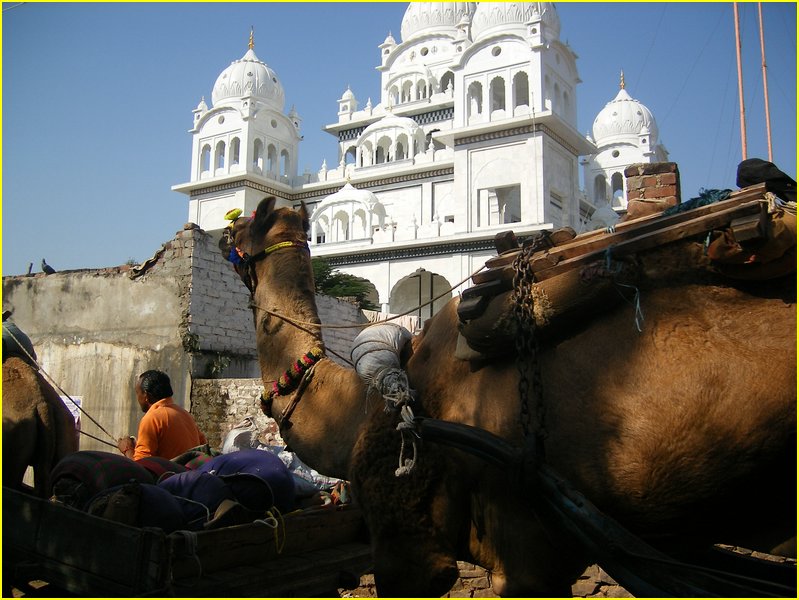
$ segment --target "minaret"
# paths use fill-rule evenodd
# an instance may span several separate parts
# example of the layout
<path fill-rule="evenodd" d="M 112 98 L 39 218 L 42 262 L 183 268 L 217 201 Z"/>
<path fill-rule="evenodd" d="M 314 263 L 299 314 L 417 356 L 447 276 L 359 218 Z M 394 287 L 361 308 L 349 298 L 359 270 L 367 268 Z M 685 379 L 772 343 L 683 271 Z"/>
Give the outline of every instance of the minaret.
<path fill-rule="evenodd" d="M 188 219 L 207 231 L 225 227 L 224 214 L 233 207 L 248 211 L 254 209 L 263 196 L 262 187 L 271 188 L 279 199 L 287 197 L 298 175 L 297 170 L 301 118 L 293 108 L 288 115 L 284 113 L 285 94 L 277 73 L 255 55 L 254 30 L 251 26 L 246 51 L 242 57 L 231 62 L 218 76 L 212 90 L 210 108 L 203 100 L 193 111 L 193 126 L 190 132 L 193 138 L 191 175 L 189 182 L 172 188 L 190 196 Z"/>

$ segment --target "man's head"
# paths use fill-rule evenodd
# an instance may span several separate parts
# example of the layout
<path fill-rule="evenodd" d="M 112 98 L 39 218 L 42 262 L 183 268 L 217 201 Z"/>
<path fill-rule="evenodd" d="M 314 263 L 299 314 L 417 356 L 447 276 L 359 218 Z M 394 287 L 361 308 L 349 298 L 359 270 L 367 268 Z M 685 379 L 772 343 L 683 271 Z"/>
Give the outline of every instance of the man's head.
<path fill-rule="evenodd" d="M 164 398 L 171 397 L 173 393 L 169 377 L 163 372 L 156 370 L 149 370 L 142 373 L 137 379 L 135 387 L 136 398 L 143 412 L 147 412 L 151 405 Z"/>

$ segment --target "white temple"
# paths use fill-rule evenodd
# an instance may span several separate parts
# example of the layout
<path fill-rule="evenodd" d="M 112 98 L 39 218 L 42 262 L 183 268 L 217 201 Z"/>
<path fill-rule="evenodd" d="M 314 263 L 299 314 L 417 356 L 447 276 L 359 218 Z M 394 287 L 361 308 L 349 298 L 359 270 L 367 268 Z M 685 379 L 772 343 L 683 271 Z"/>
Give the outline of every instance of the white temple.
<path fill-rule="evenodd" d="M 402 20 L 400 42 L 389 34 L 379 48 L 380 102 L 362 105 L 348 87 L 337 102 L 337 121 L 324 128 L 339 140 L 339 163 L 323 166 L 317 174 L 297 174 L 301 119 L 293 108 L 286 114 L 284 90 L 276 73 L 255 54 L 252 34 L 248 51 L 222 71 L 213 88 L 210 108 L 203 99 L 194 111 L 190 181 L 172 188 L 189 196 L 189 220 L 211 232 L 227 225 L 222 216 L 234 206 L 250 213 L 266 195 L 275 195 L 282 205 L 296 207 L 303 200 L 311 212 L 311 255 L 325 257 L 337 270 L 370 280 L 375 289 L 372 300 L 386 312 L 400 314 L 444 293 L 440 299 L 414 313 L 423 319 L 431 315 L 459 290 L 470 286 L 469 277 L 495 252 L 493 240 L 496 233 L 512 229 L 520 239 L 541 230 L 569 226 L 578 231 L 611 225 L 626 206 L 623 171 L 629 164 L 665 161 L 667 154 L 650 111 L 626 92 L 623 81 L 618 95 L 599 112 L 589 137 L 577 132 L 577 55 L 559 39 L 561 25 L 554 3 L 411 2 Z M 586 191 L 580 189 L 578 167 L 582 166 Z"/>

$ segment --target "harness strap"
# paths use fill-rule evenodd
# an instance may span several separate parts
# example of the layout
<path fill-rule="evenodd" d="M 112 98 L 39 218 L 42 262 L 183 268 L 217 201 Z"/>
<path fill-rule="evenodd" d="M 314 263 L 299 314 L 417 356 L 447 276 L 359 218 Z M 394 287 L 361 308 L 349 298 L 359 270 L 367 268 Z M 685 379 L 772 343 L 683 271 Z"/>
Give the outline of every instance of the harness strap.
<path fill-rule="evenodd" d="M 290 426 L 288 420 L 298 404 L 309 381 L 315 366 L 325 356 L 321 347 L 315 347 L 298 359 L 274 381 L 262 393 L 260 402 L 261 408 L 265 415 L 276 420 L 280 428 L 286 423 Z M 273 400 L 277 396 L 282 396 L 290 393 L 294 391 L 293 397 L 281 415 L 273 416 L 272 411 Z"/>

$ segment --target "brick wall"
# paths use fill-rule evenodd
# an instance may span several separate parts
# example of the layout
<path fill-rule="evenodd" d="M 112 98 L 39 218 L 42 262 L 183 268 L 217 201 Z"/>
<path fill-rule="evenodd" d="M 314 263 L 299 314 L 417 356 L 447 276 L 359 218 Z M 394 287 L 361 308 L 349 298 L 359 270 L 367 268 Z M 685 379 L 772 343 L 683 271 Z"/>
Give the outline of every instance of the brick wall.
<path fill-rule="evenodd" d="M 679 171 L 676 163 L 668 162 L 661 163 L 635 164 L 626 168 L 624 172 L 626 180 L 628 205 L 627 210 L 627 218 L 632 219 L 662 211 L 671 206 L 679 204 L 681 195 Z"/>

